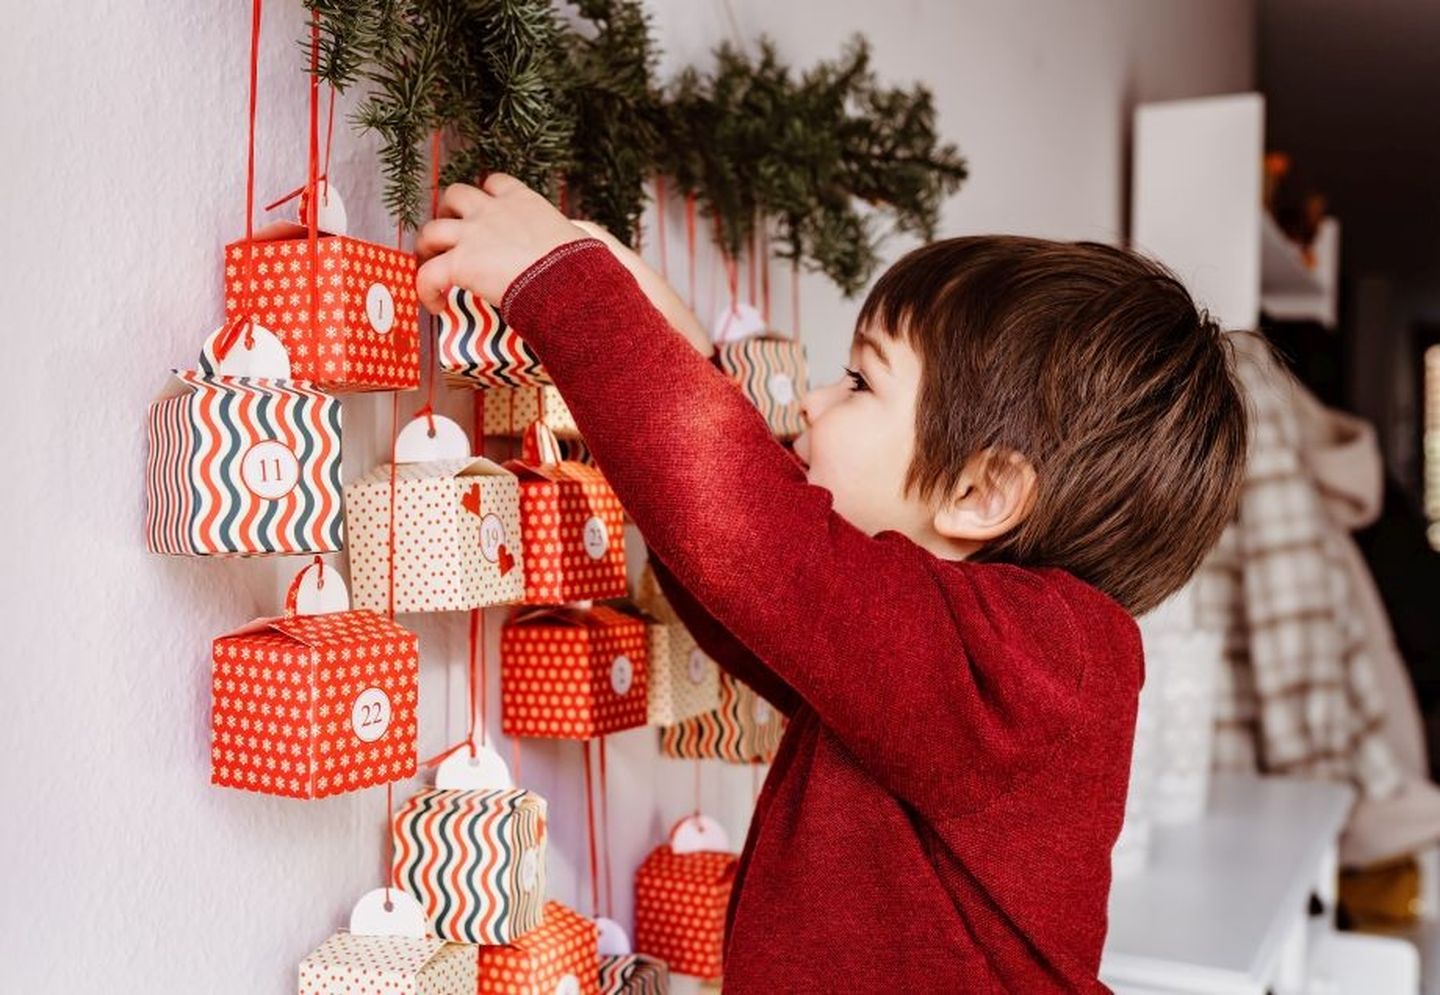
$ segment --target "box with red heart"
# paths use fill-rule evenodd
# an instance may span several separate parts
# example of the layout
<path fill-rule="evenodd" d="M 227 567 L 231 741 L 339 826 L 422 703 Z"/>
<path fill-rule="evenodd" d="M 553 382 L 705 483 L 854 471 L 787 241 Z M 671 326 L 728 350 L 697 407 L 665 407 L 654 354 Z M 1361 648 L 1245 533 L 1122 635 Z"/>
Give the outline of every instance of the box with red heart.
<path fill-rule="evenodd" d="M 576 601 L 624 597 L 627 592 L 623 507 L 601 472 L 594 466 L 560 459 L 559 443 L 549 430 L 536 422 L 526 432 L 523 458 L 506 462 L 504 466 L 518 476 L 520 492 L 520 516 L 524 551 L 524 601 L 528 604 L 564 604 Z"/>
<path fill-rule="evenodd" d="M 519 483 L 515 475 L 483 457 L 394 464 L 393 513 L 392 508 L 392 466 L 384 464 L 349 485 L 344 491 L 353 595 L 355 605 L 389 612 L 393 600 L 389 566 L 394 558 L 393 607 L 394 612 L 426 612 L 462 610 L 519 602 L 525 592 Z"/>
<path fill-rule="evenodd" d="M 320 233 L 312 241 L 303 225 L 277 221 L 256 232 L 249 244 L 243 240 L 226 245 L 224 256 L 225 306 L 227 320 L 245 312 L 278 336 L 289 354 L 292 377 L 312 381 L 326 391 L 409 390 L 419 384 L 419 335 L 415 256 L 404 251 L 346 236 Z"/>
<path fill-rule="evenodd" d="M 418 640 L 412 632 L 370 611 L 354 610 L 309 615 L 295 614 L 257 620 L 213 641 L 212 783 L 269 794 L 305 798 L 328 796 L 414 776 L 416 767 Z"/>
<path fill-rule="evenodd" d="M 543 738 L 585 739 L 646 725 L 648 654 L 644 622 L 606 606 L 590 608 L 547 608 L 524 613 L 506 623 L 501 632 L 501 679 L 502 729 L 507 735 Z"/>

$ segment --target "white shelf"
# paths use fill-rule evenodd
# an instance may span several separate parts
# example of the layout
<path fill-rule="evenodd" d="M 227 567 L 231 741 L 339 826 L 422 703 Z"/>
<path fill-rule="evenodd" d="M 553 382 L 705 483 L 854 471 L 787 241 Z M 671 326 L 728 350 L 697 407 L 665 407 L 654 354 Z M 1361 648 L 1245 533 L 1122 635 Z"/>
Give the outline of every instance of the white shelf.
<path fill-rule="evenodd" d="M 1261 211 L 1261 307 L 1268 315 L 1281 320 L 1313 320 L 1331 328 L 1335 327 L 1337 316 L 1338 266 L 1340 225 L 1334 217 L 1326 217 L 1321 221 L 1313 247 L 1315 264 L 1313 268 L 1306 265 L 1299 247 L 1283 233 L 1268 211 Z"/>
<path fill-rule="evenodd" d="M 1118 992 L 1154 991 L 1220 993 L 1260 993 L 1276 983 L 1282 969 L 1282 954 L 1299 929 L 1303 941 L 1309 893 L 1333 870 L 1333 850 L 1354 796 L 1350 788 L 1335 783 L 1289 779 L 1215 775 L 1206 816 L 1188 825 L 1155 827 L 1149 863 L 1138 875 L 1113 882 L 1109 908 L 1109 930 L 1100 976 Z"/>

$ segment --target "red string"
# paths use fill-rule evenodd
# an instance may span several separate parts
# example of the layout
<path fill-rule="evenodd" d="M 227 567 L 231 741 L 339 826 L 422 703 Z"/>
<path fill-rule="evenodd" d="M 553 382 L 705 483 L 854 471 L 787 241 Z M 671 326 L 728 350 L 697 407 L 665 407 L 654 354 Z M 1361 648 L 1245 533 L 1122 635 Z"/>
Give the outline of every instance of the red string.
<path fill-rule="evenodd" d="M 392 909 L 390 890 L 393 876 L 394 860 L 394 834 L 390 827 L 393 810 L 393 783 L 386 781 L 386 812 L 385 816 L 386 836 L 388 841 L 387 850 L 387 862 L 385 874 L 385 890 L 386 896 L 385 907 L 388 912 Z"/>
<path fill-rule="evenodd" d="M 666 219 L 666 187 L 663 175 L 658 174 L 655 178 L 656 226 L 656 236 L 661 276 L 668 282 L 668 265 Z"/>
<path fill-rule="evenodd" d="M 476 695 L 477 683 L 479 688 L 479 712 L 478 725 L 481 742 L 485 739 L 487 705 L 485 684 L 482 672 L 477 682 L 477 667 L 483 667 L 484 651 L 484 609 L 471 609 L 469 625 L 469 653 L 467 682 L 468 700 L 468 722 L 466 739 L 472 757 L 476 756 L 475 735 L 477 725 L 476 712 Z"/>
<path fill-rule="evenodd" d="M 387 566 L 387 614 L 393 621 L 395 614 L 395 573 L 397 470 L 396 465 L 396 443 L 398 438 L 399 404 L 399 392 L 392 392 L 392 423 L 389 478 L 389 498 L 387 544 L 388 553 Z"/>
<path fill-rule="evenodd" d="M 583 742 L 583 758 L 585 770 L 585 781 L 587 820 L 591 882 L 591 896 L 592 918 L 599 916 L 599 904 L 598 865 L 594 811 L 593 787 L 591 769 L 591 747 L 589 739 Z"/>
<path fill-rule="evenodd" d="M 799 265 L 798 260 L 792 260 L 791 269 L 792 339 L 799 341 L 800 336 L 800 312 L 799 275 Z"/>
<path fill-rule="evenodd" d="M 613 918 L 613 899 L 611 867 L 611 842 L 609 834 L 608 809 L 608 792 L 606 750 L 606 740 L 602 734 L 598 742 L 601 817 L 601 828 L 603 840 L 604 879 L 605 895 L 605 916 Z"/>
<path fill-rule="evenodd" d="M 694 814 L 698 817 L 701 813 L 701 762 L 697 756 L 694 766 L 694 775 L 695 801 Z"/>
<path fill-rule="evenodd" d="M 767 329 L 770 325 L 771 317 L 770 271 L 770 254 L 767 228 L 762 225 L 760 232 L 760 263 L 762 313 Z"/>
<path fill-rule="evenodd" d="M 320 27 L 318 10 L 312 13 L 311 36 L 311 64 L 309 94 L 308 124 L 307 188 L 309 209 L 304 220 L 308 228 L 307 251 L 309 262 L 309 278 L 310 316 L 312 328 L 319 326 L 318 314 L 320 270 L 318 256 L 318 218 L 319 210 L 317 181 L 319 170 L 319 136 L 318 132 Z"/>
<path fill-rule="evenodd" d="M 333 130 L 336 95 L 335 86 L 329 85 L 329 93 L 324 160 L 324 164 L 321 172 L 323 176 L 328 177 L 333 139 Z"/>
<path fill-rule="evenodd" d="M 714 221 L 716 240 L 724 266 L 730 298 L 730 312 L 732 316 L 738 314 L 738 289 L 739 285 L 738 262 L 727 249 L 724 242 L 725 237 L 723 223 L 717 214 Z"/>
<path fill-rule="evenodd" d="M 747 300 L 753 303 L 757 298 L 757 230 L 758 224 L 751 232 L 747 248 L 748 264 Z"/>
<path fill-rule="evenodd" d="M 243 325 L 245 333 L 245 345 L 248 350 L 254 346 L 251 290 L 255 249 L 253 241 L 253 220 L 255 173 L 255 130 L 258 86 L 258 61 L 262 11 L 262 0 L 252 0 L 251 44 L 249 68 L 249 86 L 245 228 L 246 253 L 242 305 L 236 321 L 232 321 L 217 341 L 215 349 L 216 360 L 223 360 L 233 346 Z"/>

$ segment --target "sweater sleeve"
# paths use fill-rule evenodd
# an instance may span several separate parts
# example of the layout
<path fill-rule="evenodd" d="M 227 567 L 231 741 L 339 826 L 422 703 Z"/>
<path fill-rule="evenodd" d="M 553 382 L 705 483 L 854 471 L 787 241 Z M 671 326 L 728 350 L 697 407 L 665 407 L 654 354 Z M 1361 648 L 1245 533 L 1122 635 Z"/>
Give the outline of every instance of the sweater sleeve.
<path fill-rule="evenodd" d="M 931 818 L 943 818 L 981 808 L 1047 763 L 1074 720 L 1090 645 L 1055 572 L 940 560 L 895 531 L 866 535 L 834 511 L 830 491 L 808 483 L 800 464 L 772 437 L 761 415 L 721 372 L 697 354 L 649 303 L 628 271 L 595 239 L 563 244 L 521 274 L 506 292 L 501 312 L 536 351 L 573 413 L 579 430 L 651 549 L 696 602 L 797 694 L 881 785 Z"/>
<path fill-rule="evenodd" d="M 748 685 L 787 717 L 792 717 L 800 701 L 794 691 L 710 614 L 677 580 L 659 559 L 652 556 L 651 564 L 667 600 L 702 650 L 726 671 Z"/>

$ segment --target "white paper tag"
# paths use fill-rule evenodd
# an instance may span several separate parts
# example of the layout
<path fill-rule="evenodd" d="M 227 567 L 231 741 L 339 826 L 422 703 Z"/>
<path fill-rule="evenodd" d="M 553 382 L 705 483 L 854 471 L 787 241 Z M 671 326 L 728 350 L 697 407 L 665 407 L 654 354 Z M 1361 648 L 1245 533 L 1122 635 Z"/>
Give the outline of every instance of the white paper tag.
<path fill-rule="evenodd" d="M 346 611 L 350 610 L 351 604 L 344 579 L 339 572 L 328 565 L 317 567 L 312 564 L 301 571 L 296 596 L 295 611 L 297 615 L 315 615 Z"/>
<path fill-rule="evenodd" d="M 214 372 L 219 376 L 276 379 L 290 379 L 291 369 L 288 353 L 276 335 L 256 322 L 251 322 L 248 349 L 246 331 L 242 325 L 226 356 L 213 363 Z M 206 341 L 203 355 L 213 357 L 215 347 L 226 326 L 221 325 Z"/>
<path fill-rule="evenodd" d="M 570 973 L 563 976 L 557 984 L 554 990 L 554 995 L 581 995 L 581 986 L 578 978 L 574 973 Z"/>
<path fill-rule="evenodd" d="M 384 735 L 390 723 L 392 711 L 389 697 L 383 689 L 373 686 L 365 689 L 357 696 L 352 707 L 352 728 L 355 736 L 363 742 L 374 742 Z"/>
<path fill-rule="evenodd" d="M 670 842 L 672 851 L 679 854 L 697 852 L 721 851 L 727 853 L 730 849 L 728 835 L 718 821 L 704 815 L 692 815 L 680 821 L 672 832 Z"/>
<path fill-rule="evenodd" d="M 757 696 L 753 706 L 752 713 L 754 720 L 757 725 L 765 725 L 769 723 L 773 716 L 773 707 L 765 700 Z"/>
<path fill-rule="evenodd" d="M 772 374 L 767 381 L 767 390 L 770 396 L 778 405 L 790 405 L 795 399 L 795 389 L 793 380 L 789 373 L 781 371 Z"/>
<path fill-rule="evenodd" d="M 366 317 L 373 330 L 382 335 L 390 334 L 395 318 L 395 305 L 390 289 L 384 283 L 376 282 L 369 286 L 366 296 Z"/>
<path fill-rule="evenodd" d="M 762 314 L 753 305 L 746 303 L 727 304 L 720 311 L 712 324 L 712 340 L 716 342 L 734 342 L 763 333 L 768 329 Z"/>
<path fill-rule="evenodd" d="M 316 189 L 319 206 L 316 221 L 316 227 L 319 232 L 334 235 L 345 235 L 348 231 L 348 220 L 346 210 L 338 190 L 333 189 L 325 180 L 317 180 Z M 306 191 L 302 191 L 298 216 L 300 224 L 305 225 L 305 209 Z"/>
<path fill-rule="evenodd" d="M 687 666 L 687 676 L 692 684 L 699 685 L 705 681 L 709 664 L 709 658 L 698 648 L 692 650 L 689 656 Z"/>
<path fill-rule="evenodd" d="M 623 654 L 616 657 L 612 662 L 610 677 L 612 689 L 616 695 L 622 697 L 629 693 L 632 686 L 634 669 L 632 661 Z"/>
<path fill-rule="evenodd" d="M 603 519 L 598 516 L 592 516 L 585 523 L 583 530 L 583 545 L 588 556 L 595 561 L 603 558 L 608 550 L 609 540 L 608 529 Z"/>
<path fill-rule="evenodd" d="M 436 789 L 487 790 L 513 788 L 514 783 L 506 763 L 492 747 L 487 744 L 477 747 L 476 756 L 472 757 L 468 749 L 462 748 L 443 760 L 436 770 L 435 785 Z"/>
<path fill-rule="evenodd" d="M 288 494 L 299 481 L 299 462 L 292 448 L 277 440 L 264 440 L 250 447 L 242 458 L 240 470 L 243 483 L 254 494 L 262 499 L 275 500 Z"/>
<path fill-rule="evenodd" d="M 621 925 L 612 919 L 599 917 L 594 920 L 598 930 L 598 955 L 603 956 L 625 956 L 633 953 L 633 946 L 628 935 Z"/>
<path fill-rule="evenodd" d="M 497 562 L 500 548 L 506 541 L 506 530 L 503 522 L 496 514 L 488 513 L 482 517 L 480 528 L 481 551 L 484 558 L 489 562 Z"/>
<path fill-rule="evenodd" d="M 400 936 L 422 938 L 430 935 L 424 910 L 417 900 L 398 887 L 375 889 L 365 894 L 355 905 L 351 914 L 349 927 L 351 934 L 363 936 Z"/>
<path fill-rule="evenodd" d="M 422 415 L 411 420 L 397 436 L 395 446 L 395 463 L 418 463 L 470 458 L 470 442 L 463 429 L 454 420 L 438 415 L 433 415 L 434 435 L 430 434 L 432 416 Z"/>

